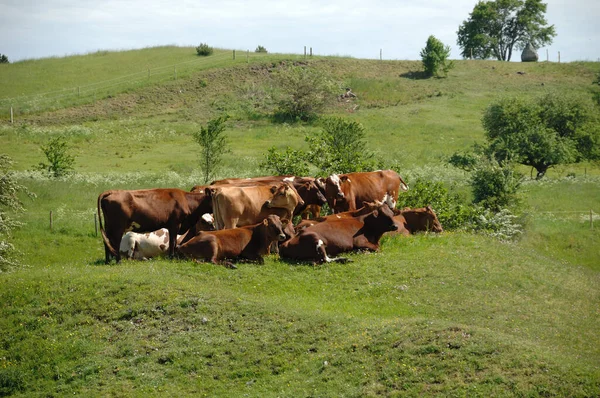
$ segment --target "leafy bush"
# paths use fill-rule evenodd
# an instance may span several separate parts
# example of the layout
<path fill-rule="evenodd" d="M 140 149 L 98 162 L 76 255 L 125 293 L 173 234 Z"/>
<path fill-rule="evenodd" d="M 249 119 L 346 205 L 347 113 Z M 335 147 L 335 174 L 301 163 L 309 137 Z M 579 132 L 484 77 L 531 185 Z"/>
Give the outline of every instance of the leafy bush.
<path fill-rule="evenodd" d="M 445 45 L 432 35 L 428 39 L 425 47 L 420 53 L 425 73 L 428 76 L 439 76 L 441 71 L 445 77 L 448 71 L 454 67 L 454 63 L 448 60 L 450 53 L 450 47 Z"/>
<path fill-rule="evenodd" d="M 73 170 L 73 165 L 76 158 L 68 153 L 69 147 L 64 137 L 58 136 L 51 139 L 46 145 L 42 145 L 41 148 L 46 157 L 48 163 L 42 162 L 39 163 L 38 168 L 40 170 L 48 172 L 48 174 L 55 178 L 62 177 L 68 174 Z"/>
<path fill-rule="evenodd" d="M 266 48 L 260 45 L 259 44 L 255 50 L 256 53 L 266 53 L 268 52 Z"/>
<path fill-rule="evenodd" d="M 507 166 L 502 166 L 492 160 L 491 162 L 482 162 L 472 172 L 470 182 L 473 194 L 473 203 L 480 204 L 485 208 L 497 211 L 502 208 L 515 206 L 519 204 L 519 199 L 517 194 L 522 181 L 522 176 L 511 168 Z"/>
<path fill-rule="evenodd" d="M 208 44 L 202 43 L 200 45 L 196 47 L 197 54 L 200 56 L 208 56 L 213 54 L 213 47 L 209 46 Z"/>
<path fill-rule="evenodd" d="M 274 115 L 276 120 L 283 121 L 306 121 L 315 120 L 319 114 L 324 108 L 329 98 L 334 98 L 334 92 L 335 86 L 329 77 L 327 77 L 323 71 L 305 66 L 290 65 L 289 67 L 283 68 L 274 74 L 277 85 L 280 90 L 278 105 Z"/>
<path fill-rule="evenodd" d="M 268 152 L 265 161 L 260 164 L 260 168 L 275 175 L 288 175 L 303 176 L 309 174 L 309 167 L 306 158 L 306 153 L 300 150 L 295 150 L 289 147 L 286 148 L 284 153 L 278 153 L 275 147 L 268 148 Z"/>
<path fill-rule="evenodd" d="M 7 56 L 3 54 L 0 54 L 0 64 L 7 63 L 9 63 L 9 60 Z"/>
<path fill-rule="evenodd" d="M 230 151 L 228 147 L 227 140 L 223 133 L 225 129 L 225 123 L 228 119 L 228 115 L 223 115 L 208 122 L 206 127 L 202 126 L 199 131 L 194 133 L 194 138 L 201 147 L 201 166 L 204 176 L 204 183 L 208 183 L 215 175 L 222 161 L 222 155 Z"/>
<path fill-rule="evenodd" d="M 355 121 L 345 120 L 339 117 L 322 119 L 323 130 L 315 134 L 306 136 L 305 139 L 310 149 L 307 155 L 308 160 L 320 170 L 322 174 L 345 173 L 359 171 L 367 171 L 371 170 L 375 167 L 374 154 L 367 149 L 367 144 L 365 131 L 363 125 Z"/>

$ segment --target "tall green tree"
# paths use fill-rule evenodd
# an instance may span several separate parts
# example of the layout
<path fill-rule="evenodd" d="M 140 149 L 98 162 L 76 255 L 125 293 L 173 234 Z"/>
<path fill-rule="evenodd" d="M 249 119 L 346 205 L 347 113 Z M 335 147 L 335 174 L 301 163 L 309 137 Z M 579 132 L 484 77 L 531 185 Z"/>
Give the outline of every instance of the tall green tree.
<path fill-rule="evenodd" d="M 529 41 L 533 47 L 538 48 L 551 43 L 554 36 L 556 36 L 554 25 L 548 26 L 545 16 L 547 5 L 540 0 L 498 0 L 494 1 L 478 1 L 468 19 L 459 26 L 457 42 L 461 49 L 463 58 L 487 59 L 492 57 L 504 61 L 510 61 L 514 47 L 522 50 Z"/>
<path fill-rule="evenodd" d="M 204 183 L 208 183 L 213 178 L 221 164 L 223 154 L 230 152 L 227 139 L 224 133 L 226 127 L 225 123 L 228 119 L 228 115 L 223 115 L 217 118 L 209 120 L 206 126 L 201 126 L 200 131 L 194 133 L 194 140 L 200 145 L 201 149 L 200 161 L 202 170 L 204 175 Z"/>
<path fill-rule="evenodd" d="M 600 158 L 600 132 L 599 124 L 592 105 L 580 98 L 559 96 L 552 93 L 532 100 L 527 100 L 520 98 L 506 98 L 490 105 L 485 112 L 483 118 L 483 125 L 489 145 L 487 149 L 488 153 L 500 162 L 515 162 L 536 168 L 538 179 L 543 177 L 549 168 L 558 165 L 586 160 L 595 160 Z"/>
<path fill-rule="evenodd" d="M 420 53 L 424 70 L 427 76 L 440 76 L 442 73 L 445 77 L 448 71 L 454 66 L 453 62 L 448 60 L 450 52 L 450 47 L 445 45 L 439 40 L 432 35 L 428 39 L 425 47 Z"/>

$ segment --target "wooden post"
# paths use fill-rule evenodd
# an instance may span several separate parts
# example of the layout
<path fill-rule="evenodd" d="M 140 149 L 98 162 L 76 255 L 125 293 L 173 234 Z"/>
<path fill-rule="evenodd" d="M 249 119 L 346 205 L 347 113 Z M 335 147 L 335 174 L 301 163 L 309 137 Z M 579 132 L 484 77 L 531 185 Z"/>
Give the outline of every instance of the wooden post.
<path fill-rule="evenodd" d="M 310 47 L 310 57 L 314 56 L 313 55 L 312 47 Z"/>
<path fill-rule="evenodd" d="M 304 58 L 306 59 L 307 54 L 306 47 L 305 45 L 304 47 Z"/>
<path fill-rule="evenodd" d="M 380 49 L 380 61 L 382 61 L 382 49 Z"/>
<path fill-rule="evenodd" d="M 175 66 L 174 69 L 174 79 L 177 80 L 177 74 Z"/>
<path fill-rule="evenodd" d="M 249 64 L 249 50 L 247 50 L 247 64 Z"/>
<path fill-rule="evenodd" d="M 98 220 L 97 215 L 98 214 L 94 213 L 94 217 L 95 233 L 96 238 L 98 235 Z"/>
<path fill-rule="evenodd" d="M 470 58 L 472 61 L 473 57 L 473 50 L 471 47 L 470 52 Z"/>
<path fill-rule="evenodd" d="M 560 63 L 560 50 L 558 53 L 558 63 Z"/>
<path fill-rule="evenodd" d="M 53 229 L 53 213 L 54 212 L 50 211 L 50 215 L 49 219 L 50 223 L 50 231 L 54 230 Z"/>
<path fill-rule="evenodd" d="M 233 50 L 233 60 L 237 59 L 236 58 L 236 52 L 237 51 Z"/>
<path fill-rule="evenodd" d="M 549 56 L 548 49 L 546 49 L 547 61 L 548 63 L 549 59 Z"/>
<path fill-rule="evenodd" d="M 11 105 L 10 110 L 10 119 L 12 125 L 14 122 L 13 112 L 13 108 Z"/>

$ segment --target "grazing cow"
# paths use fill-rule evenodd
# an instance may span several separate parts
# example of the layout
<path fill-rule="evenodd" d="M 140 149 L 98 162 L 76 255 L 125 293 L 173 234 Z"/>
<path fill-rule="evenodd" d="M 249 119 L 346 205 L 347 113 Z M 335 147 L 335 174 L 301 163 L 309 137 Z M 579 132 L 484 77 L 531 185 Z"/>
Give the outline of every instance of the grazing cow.
<path fill-rule="evenodd" d="M 334 174 L 328 177 L 325 181 L 325 195 L 331 209 L 335 213 L 355 210 L 361 206 L 364 201 L 372 202 L 378 200 L 387 203 L 390 208 L 394 208 L 400 191 L 407 191 L 408 187 L 401 177 L 393 170 L 382 170 L 373 172 L 362 172 L 343 174 L 338 175 Z"/>
<path fill-rule="evenodd" d="M 316 214 L 319 214 L 321 206 L 328 202 L 313 177 L 299 177 L 288 175 L 284 176 L 268 176 L 248 178 L 233 178 L 213 181 L 211 185 L 221 186 L 223 185 L 243 187 L 261 185 L 271 185 L 283 182 L 288 182 L 297 190 L 298 194 L 302 199 L 304 203 L 303 205 L 299 204 L 294 211 L 294 215 L 302 214 L 309 206 L 318 206 L 318 210 Z M 192 190 L 200 189 L 202 186 L 195 186 Z"/>
<path fill-rule="evenodd" d="M 386 232 L 393 231 L 398 228 L 393 219 L 393 214 L 387 205 L 382 205 L 378 209 L 355 218 L 342 218 L 334 220 L 330 220 L 316 224 L 303 230 L 295 237 L 280 245 L 280 256 L 283 258 L 317 262 L 321 263 L 334 261 L 345 262 L 347 258 L 330 258 L 329 255 L 335 256 L 339 253 L 355 250 L 378 250 L 380 237 Z"/>
<path fill-rule="evenodd" d="M 440 233 L 444 231 L 434 211 L 429 205 L 423 208 L 406 208 L 402 210 L 394 209 L 394 219 L 399 226 L 398 230 L 390 233 L 391 235 L 401 234 L 406 236 L 421 231 Z"/>
<path fill-rule="evenodd" d="M 270 215 L 258 224 L 243 226 L 239 228 L 205 232 L 201 232 L 184 244 L 177 247 L 178 252 L 195 259 L 202 259 L 217 264 L 221 262 L 232 269 L 236 266 L 224 260 L 242 259 L 264 263 L 263 256 L 267 254 L 271 242 L 286 240 L 284 229 L 291 222 L 283 221 L 276 215 Z"/>
<path fill-rule="evenodd" d="M 344 212 L 333 214 L 327 216 L 315 218 L 310 220 L 303 220 L 296 225 L 296 231 L 299 231 L 303 229 L 316 224 L 320 222 L 331 220 L 335 220 L 343 218 L 351 218 L 356 217 L 367 214 L 377 209 L 385 203 L 376 201 L 374 202 L 363 202 L 363 207 L 357 210 Z"/>
<path fill-rule="evenodd" d="M 296 190 L 287 181 L 273 186 L 262 185 L 241 187 L 224 185 L 206 188 L 206 194 L 211 196 L 216 229 L 222 229 L 254 224 L 265 218 L 270 214 L 277 214 L 283 219 L 292 219 L 293 212 L 297 205 L 303 203 Z"/>
<path fill-rule="evenodd" d="M 101 231 L 105 248 L 106 264 L 113 256 L 118 263 L 122 257 L 118 251 L 123 234 L 128 231 L 141 232 L 150 232 L 165 227 L 169 232 L 169 255 L 174 256 L 175 241 L 178 234 L 183 233 L 194 227 L 203 214 L 212 212 L 212 204 L 210 198 L 203 193 L 191 193 L 178 189 L 146 189 L 144 190 L 111 190 L 101 193 L 98 198 L 97 205 Z M 104 227 L 102 221 L 102 213 L 104 217 Z"/>

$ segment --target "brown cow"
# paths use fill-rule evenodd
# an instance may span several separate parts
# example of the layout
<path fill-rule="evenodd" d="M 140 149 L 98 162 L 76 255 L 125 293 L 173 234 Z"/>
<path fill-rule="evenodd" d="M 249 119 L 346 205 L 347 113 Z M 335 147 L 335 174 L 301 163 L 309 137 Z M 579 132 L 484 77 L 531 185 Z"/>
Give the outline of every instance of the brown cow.
<path fill-rule="evenodd" d="M 357 210 L 344 212 L 333 214 L 327 216 L 315 218 L 310 220 L 303 220 L 295 226 L 296 231 L 299 231 L 303 229 L 316 224 L 320 222 L 326 221 L 330 221 L 339 219 L 344 218 L 351 218 L 356 217 L 367 214 L 379 208 L 384 203 L 377 201 L 373 202 L 363 202 L 363 207 Z"/>
<path fill-rule="evenodd" d="M 202 232 L 184 244 L 177 247 L 178 252 L 196 259 L 203 259 L 216 264 L 220 262 L 231 268 L 236 268 L 232 263 L 223 260 L 244 259 L 264 263 L 263 256 L 267 254 L 272 242 L 286 240 L 284 229 L 289 221 L 283 221 L 276 215 L 270 215 L 260 223 L 253 225 L 243 226 L 239 228 L 206 232 Z"/>
<path fill-rule="evenodd" d="M 346 262 L 347 258 L 330 258 L 329 254 L 333 256 L 339 253 L 355 250 L 378 250 L 380 237 L 386 232 L 393 231 L 398 228 L 393 219 L 393 213 L 386 204 L 370 213 L 354 218 L 342 218 L 334 220 L 330 220 L 316 224 L 303 230 L 295 237 L 280 245 L 280 257 L 285 258 L 299 260 L 319 262 L 329 262 L 333 261 Z"/>
<path fill-rule="evenodd" d="M 302 214 L 310 206 L 318 206 L 318 212 L 320 212 L 320 207 L 328 202 L 313 177 L 300 177 L 288 175 L 283 176 L 267 176 L 247 178 L 232 178 L 213 181 L 210 185 L 215 185 L 219 186 L 224 185 L 246 187 L 244 186 L 267 185 L 271 185 L 283 182 L 289 182 L 297 191 L 299 196 L 303 199 L 304 205 L 298 205 L 294 211 L 294 215 Z M 192 191 L 203 188 L 201 186 L 195 186 Z"/>
<path fill-rule="evenodd" d="M 394 209 L 394 219 L 399 227 L 397 231 L 388 233 L 392 235 L 401 234 L 406 236 L 421 231 L 440 233 L 444 231 L 438 219 L 436 214 L 430 206 L 427 206 L 423 208 L 405 208 L 402 210 Z"/>
<path fill-rule="evenodd" d="M 264 185 L 241 187 L 222 185 L 224 186 L 214 186 L 206 189 L 207 195 L 211 195 L 216 229 L 233 228 L 256 223 L 265 218 L 270 214 L 277 214 L 283 219 L 291 219 L 296 206 L 303 203 L 296 190 L 288 183 L 284 182 L 277 185 L 269 186 Z"/>
<path fill-rule="evenodd" d="M 191 193 L 178 189 L 146 189 L 144 190 L 111 190 L 101 193 L 98 198 L 97 205 L 101 231 L 105 247 L 105 259 L 107 264 L 113 256 L 118 263 L 121 258 L 119 247 L 123 234 L 128 231 L 141 232 L 151 232 L 165 227 L 169 232 L 169 256 L 174 255 L 176 237 L 196 225 L 203 214 L 212 212 L 211 200 L 203 193 Z M 104 227 L 102 223 L 102 213 L 104 217 Z"/>
<path fill-rule="evenodd" d="M 361 206 L 364 201 L 373 202 L 377 200 L 387 203 L 392 210 L 395 207 L 399 192 L 408 190 L 408 187 L 401 177 L 393 170 L 380 170 L 373 172 L 362 172 L 343 174 L 338 175 L 334 174 L 328 177 L 325 181 L 325 195 L 331 209 L 335 213 L 355 210 Z"/>

